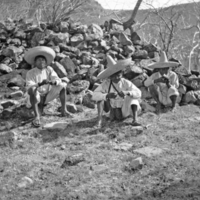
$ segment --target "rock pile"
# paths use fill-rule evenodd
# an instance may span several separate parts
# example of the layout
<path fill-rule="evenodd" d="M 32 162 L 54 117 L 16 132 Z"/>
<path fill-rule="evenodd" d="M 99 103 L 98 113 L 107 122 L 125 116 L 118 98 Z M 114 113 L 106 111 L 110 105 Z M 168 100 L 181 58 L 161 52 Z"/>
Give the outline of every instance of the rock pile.
<path fill-rule="evenodd" d="M 132 81 L 138 87 L 143 88 L 142 83 L 148 71 L 144 71 L 145 64 L 156 57 L 158 49 L 153 44 L 145 44 L 140 38 L 138 34 L 134 32 L 129 35 L 122 31 L 123 27 L 118 24 L 113 23 L 109 30 L 104 26 L 100 26 L 96 24 L 92 24 L 88 26 L 83 24 L 66 21 L 61 22 L 55 26 L 42 22 L 39 27 L 21 20 L 17 21 L 8 20 L 0 23 L 0 47 L 1 51 L 0 60 L 0 113 L 4 112 L 5 110 L 18 103 L 10 100 L 13 99 L 18 100 L 24 98 L 26 73 L 32 67 L 23 59 L 25 51 L 30 48 L 40 45 L 51 47 L 56 53 L 55 62 L 51 65 L 60 78 L 65 78 L 69 79 L 68 92 L 73 103 L 83 104 L 91 108 L 95 108 L 90 100 L 91 92 L 95 82 L 97 81 L 96 76 L 103 70 L 106 63 L 106 54 L 110 54 L 114 59 L 123 59 L 131 56 L 133 60 L 133 65 L 126 69 L 125 73 L 125 77 Z"/>

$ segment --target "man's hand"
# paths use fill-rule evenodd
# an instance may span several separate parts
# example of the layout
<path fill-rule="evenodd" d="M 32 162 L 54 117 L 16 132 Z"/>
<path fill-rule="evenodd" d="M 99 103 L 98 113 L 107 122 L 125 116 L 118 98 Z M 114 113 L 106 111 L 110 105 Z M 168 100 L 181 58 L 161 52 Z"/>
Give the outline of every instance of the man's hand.
<path fill-rule="evenodd" d="M 54 85 L 58 85 L 58 81 L 53 81 L 49 82 L 49 84 Z"/>
<path fill-rule="evenodd" d="M 119 96 L 123 98 L 128 95 L 129 95 L 131 94 L 127 91 L 121 91 L 119 94 Z"/>
<path fill-rule="evenodd" d="M 159 79 L 154 80 L 154 83 L 162 83 L 169 84 L 169 79 L 168 78 L 163 76 L 164 77 L 157 78 Z"/>
<path fill-rule="evenodd" d="M 117 97 L 117 93 L 108 93 L 106 96 L 106 98 L 111 99 L 115 99 Z"/>
<path fill-rule="evenodd" d="M 46 84 L 49 84 L 49 81 L 47 79 L 43 80 L 40 84 L 39 82 L 38 85 L 39 87 Z"/>

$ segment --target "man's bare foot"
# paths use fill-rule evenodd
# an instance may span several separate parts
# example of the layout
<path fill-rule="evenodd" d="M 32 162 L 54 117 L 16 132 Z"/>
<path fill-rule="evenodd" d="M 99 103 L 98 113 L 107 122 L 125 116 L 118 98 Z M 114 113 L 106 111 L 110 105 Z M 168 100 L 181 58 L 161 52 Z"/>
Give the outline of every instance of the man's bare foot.
<path fill-rule="evenodd" d="M 32 121 L 32 125 L 37 128 L 41 126 L 41 122 L 39 117 L 37 117 Z"/>
<path fill-rule="evenodd" d="M 101 128 L 102 126 L 102 119 L 98 119 L 98 120 L 94 128 Z"/>
<path fill-rule="evenodd" d="M 74 117 L 73 114 L 72 114 L 67 111 L 63 111 L 62 113 L 61 111 L 61 117 L 65 117 L 72 118 Z"/>
<path fill-rule="evenodd" d="M 176 112 L 177 108 L 177 104 L 175 107 L 174 105 L 171 109 L 171 112 L 174 112 L 172 113 Z"/>

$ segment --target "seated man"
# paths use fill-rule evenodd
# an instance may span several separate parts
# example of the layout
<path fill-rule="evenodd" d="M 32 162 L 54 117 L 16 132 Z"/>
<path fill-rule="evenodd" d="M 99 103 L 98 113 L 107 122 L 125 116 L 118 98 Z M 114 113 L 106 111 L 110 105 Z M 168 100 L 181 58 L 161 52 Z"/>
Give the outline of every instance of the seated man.
<path fill-rule="evenodd" d="M 152 96 L 157 103 L 156 110 L 158 114 L 161 112 L 161 107 L 162 105 L 171 107 L 173 111 L 176 105 L 177 99 L 179 96 L 178 88 L 179 86 L 179 81 L 178 77 L 176 73 L 170 70 L 170 67 L 176 66 L 180 63 L 169 61 L 168 62 L 165 52 L 162 51 L 160 57 L 160 61 L 156 63 L 149 65 L 148 67 L 157 71 L 154 73 L 144 81 L 144 85 L 149 88 L 149 90 Z"/>
<path fill-rule="evenodd" d="M 55 71 L 49 66 L 48 65 L 53 61 L 55 57 L 55 53 L 51 48 L 42 46 L 38 46 L 31 49 L 25 53 L 25 59 L 29 64 L 34 65 L 33 69 L 29 70 L 26 76 L 26 84 L 28 96 L 27 107 L 32 107 L 33 110 L 35 115 L 35 119 L 33 121 L 33 125 L 37 127 L 39 127 L 41 123 L 40 120 L 40 115 L 43 109 L 41 108 L 39 111 L 38 104 L 40 104 L 43 108 L 43 105 L 51 101 L 59 96 L 60 96 L 62 117 L 63 116 L 70 116 L 70 115 L 66 109 L 66 88 L 67 84 L 60 79 L 57 75 Z"/>
<path fill-rule="evenodd" d="M 140 108 L 139 100 L 141 97 L 141 92 L 134 84 L 127 80 L 122 77 L 122 69 L 129 65 L 131 61 L 131 58 L 123 60 L 121 60 L 116 63 L 111 56 L 107 55 L 107 68 L 98 75 L 97 79 L 105 79 L 95 90 L 93 94 L 92 99 L 97 102 L 98 114 L 98 121 L 97 126 L 100 127 L 102 126 L 102 117 L 103 111 L 107 112 L 110 111 L 110 120 L 121 120 L 131 115 L 133 116 L 133 120 L 132 125 L 135 126 L 141 126 L 137 121 L 137 115 Z"/>

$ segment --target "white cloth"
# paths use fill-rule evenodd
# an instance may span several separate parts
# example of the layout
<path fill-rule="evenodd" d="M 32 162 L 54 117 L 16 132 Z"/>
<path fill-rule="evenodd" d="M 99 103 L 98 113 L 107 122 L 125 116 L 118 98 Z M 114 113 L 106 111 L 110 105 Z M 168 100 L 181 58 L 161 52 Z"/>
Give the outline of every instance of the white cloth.
<path fill-rule="evenodd" d="M 175 95 L 179 96 L 178 88 L 179 86 L 179 81 L 178 77 L 176 73 L 170 70 L 166 76 L 167 78 L 168 76 L 169 82 L 171 86 L 169 89 L 166 84 L 162 83 L 154 83 L 154 79 L 155 80 L 162 77 L 162 75 L 158 72 L 157 72 L 153 74 L 144 81 L 144 85 L 147 87 L 148 87 L 154 84 L 156 85 L 159 97 L 159 101 L 164 105 L 171 105 L 172 102 L 171 101 L 170 96 Z"/>
<path fill-rule="evenodd" d="M 131 82 L 130 81 L 123 78 L 117 83 L 112 83 L 119 92 L 124 91 L 128 91 L 130 95 L 125 97 L 124 99 L 122 98 L 118 95 L 117 96 L 115 99 L 110 99 L 110 103 L 112 108 L 122 108 L 122 113 L 123 117 L 126 117 L 132 114 L 131 107 L 131 105 L 137 105 L 138 109 L 139 110 L 140 110 L 140 106 L 139 101 L 141 97 L 141 91 Z M 108 93 L 109 92 L 110 80 L 104 80 L 103 83 L 98 86 L 95 90 L 93 94 L 92 99 L 97 102 L 99 101 L 106 100 L 106 96 Z M 110 91 L 110 93 L 116 93 L 116 91 L 113 86 L 111 86 Z"/>

